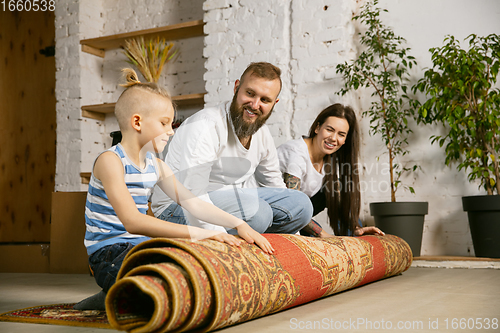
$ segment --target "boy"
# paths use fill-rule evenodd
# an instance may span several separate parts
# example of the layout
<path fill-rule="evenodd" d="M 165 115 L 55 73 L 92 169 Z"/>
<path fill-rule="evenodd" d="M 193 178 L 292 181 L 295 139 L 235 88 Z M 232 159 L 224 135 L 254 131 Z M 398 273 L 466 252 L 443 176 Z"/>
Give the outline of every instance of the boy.
<path fill-rule="evenodd" d="M 115 106 L 115 113 L 122 135 L 121 143 L 100 154 L 95 161 L 89 185 L 86 207 L 86 228 L 85 243 L 89 257 L 89 263 L 97 283 L 103 290 L 99 293 L 76 304 L 74 308 L 80 310 L 94 309 L 105 310 L 104 302 L 107 291 L 113 285 L 124 258 L 132 247 L 152 237 L 164 237 L 197 239 L 208 238 L 234 245 L 239 245 L 241 241 L 230 234 L 162 221 L 146 214 L 148 207 L 148 200 L 154 185 L 158 184 L 163 191 L 196 218 L 228 228 L 236 228 L 239 235 L 249 243 L 257 243 L 267 254 L 274 251 L 268 240 L 255 231 L 245 222 L 194 196 L 181 184 L 177 181 L 169 167 L 152 153 L 162 151 L 173 134 L 172 125 L 174 111 L 170 97 L 165 90 L 152 83 L 141 83 L 132 69 L 124 69 L 127 79 L 126 90 L 122 93 Z"/>

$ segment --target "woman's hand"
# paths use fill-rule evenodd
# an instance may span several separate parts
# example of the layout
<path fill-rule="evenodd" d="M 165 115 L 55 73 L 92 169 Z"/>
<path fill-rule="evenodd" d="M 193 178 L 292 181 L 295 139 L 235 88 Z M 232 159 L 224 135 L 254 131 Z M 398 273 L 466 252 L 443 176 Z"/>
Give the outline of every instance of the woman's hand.
<path fill-rule="evenodd" d="M 249 243 L 258 245 L 265 253 L 270 254 L 274 254 L 274 249 L 267 239 L 259 233 L 253 229 L 246 223 L 243 223 L 236 227 L 239 236 Z"/>
<path fill-rule="evenodd" d="M 370 235 L 378 235 L 382 236 L 386 234 L 378 228 L 374 226 L 370 226 L 368 227 L 358 227 L 354 232 L 355 236 Z"/>

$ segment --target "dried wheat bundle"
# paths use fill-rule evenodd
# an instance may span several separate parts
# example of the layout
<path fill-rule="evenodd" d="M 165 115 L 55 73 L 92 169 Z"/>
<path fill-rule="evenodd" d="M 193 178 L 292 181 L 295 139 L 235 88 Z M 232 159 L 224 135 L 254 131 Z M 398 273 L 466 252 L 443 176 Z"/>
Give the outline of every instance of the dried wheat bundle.
<path fill-rule="evenodd" d="M 165 65 L 175 57 L 178 52 L 177 47 L 174 47 L 174 43 L 165 41 L 165 39 L 158 37 L 145 41 L 142 36 L 139 38 L 129 39 L 125 41 L 124 52 L 128 59 L 129 63 L 137 67 L 137 68 L 148 82 L 152 82 L 157 83 Z"/>

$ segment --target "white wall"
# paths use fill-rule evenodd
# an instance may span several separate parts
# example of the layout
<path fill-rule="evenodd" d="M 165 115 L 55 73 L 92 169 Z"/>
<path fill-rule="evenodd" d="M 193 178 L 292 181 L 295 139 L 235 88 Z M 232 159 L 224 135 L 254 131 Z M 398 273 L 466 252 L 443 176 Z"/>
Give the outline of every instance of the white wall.
<path fill-rule="evenodd" d="M 56 190 L 72 191 L 87 189 L 80 182 L 79 172 L 88 172 L 97 153 L 110 146 L 109 132 L 118 129 L 112 115 L 103 122 L 81 118 L 81 105 L 116 101 L 122 89 L 118 87 L 121 67 L 128 66 L 119 50 L 107 52 L 105 60 L 80 51 L 79 39 L 83 39 L 194 20 L 204 18 L 206 37 L 189 39 L 179 43 L 183 50 L 180 59 L 167 71 L 161 82 L 175 95 L 206 91 L 205 104 L 213 105 L 232 97 L 234 82 L 251 61 L 270 61 L 282 69 L 283 89 L 274 114 L 268 122 L 277 145 L 305 134 L 313 119 L 324 107 L 336 102 L 350 104 L 360 113 L 369 106 L 369 92 L 358 92 L 342 98 L 336 95 L 342 83 L 335 71 L 335 65 L 354 57 L 359 46 L 354 41 L 356 27 L 350 18 L 366 0 L 192 0 L 162 1 L 134 0 L 58 0 L 56 4 L 56 53 L 57 141 Z M 438 128 L 414 126 L 414 133 L 410 139 L 411 153 L 407 158 L 419 162 L 423 171 L 409 180 L 417 195 L 398 191 L 398 201 L 428 201 L 430 206 L 424 230 L 422 255 L 474 255 L 466 216 L 461 207 L 461 196 L 480 193 L 476 185 L 467 183 L 466 175 L 444 165 L 444 151 L 437 146 L 431 146 L 428 137 L 442 130 Z M 381 0 L 380 5 L 390 11 L 383 16 L 385 24 L 393 27 L 396 33 L 406 38 L 419 64 L 415 79 L 422 75 L 422 68 L 430 65 L 429 47 L 442 45 L 445 34 L 452 34 L 461 39 L 472 33 L 484 35 L 500 31 L 500 0 Z M 382 139 L 368 136 L 368 120 L 361 119 L 362 141 L 361 162 L 366 168 L 361 179 L 368 185 L 374 185 L 376 189 L 363 192 L 362 218 L 369 224 L 373 223 L 367 207 L 370 201 L 390 201 L 386 177 L 382 173 L 385 156 L 378 164 L 376 159 L 383 151 Z"/>
<path fill-rule="evenodd" d="M 292 115 L 284 110 L 293 110 L 291 93 L 290 74 L 291 67 L 290 60 L 290 22 L 291 10 L 289 1 L 275 0 L 266 1 L 264 6 L 261 1 L 245 0 L 206 0 L 204 4 L 205 15 L 204 19 L 206 23 L 205 29 L 206 33 L 204 55 L 207 59 L 205 65 L 207 71 L 204 76 L 207 94 L 205 98 L 206 104 L 210 106 L 232 98 L 235 79 L 239 79 L 242 72 L 250 62 L 263 61 L 269 61 L 281 68 L 282 72 L 283 89 L 280 96 L 280 100 L 269 123 L 272 135 L 278 140 L 289 132 Z"/>
<path fill-rule="evenodd" d="M 341 102 L 352 105 L 359 113 L 370 106 L 370 92 L 356 92 L 342 98 L 336 95 L 342 83 L 335 71 L 336 64 L 354 58 L 359 47 L 355 41 L 354 34 L 358 27 L 350 19 L 366 0 L 300 0 L 266 1 L 264 7 L 261 1 L 207 0 L 204 5 L 207 37 L 205 41 L 207 105 L 230 99 L 234 82 L 251 61 L 269 61 L 279 66 L 283 70 L 284 86 L 280 101 L 276 107 L 276 112 L 268 121 L 277 145 L 305 134 L 317 114 L 330 103 Z M 410 137 L 411 153 L 402 163 L 416 161 L 421 165 L 422 171 L 406 180 L 415 189 L 416 195 L 399 190 L 398 201 L 428 201 L 430 206 L 424 229 L 422 255 L 474 255 L 466 216 L 461 207 L 461 197 L 465 195 L 480 194 L 476 184 L 468 184 L 465 174 L 444 165 L 444 151 L 437 146 L 431 146 L 428 137 L 441 131 L 439 127 L 418 127 L 413 123 L 414 134 Z M 440 46 L 446 34 L 452 34 L 461 39 L 472 33 L 484 35 L 500 31 L 500 2 L 495 0 L 382 0 L 379 5 L 390 11 L 382 16 L 385 24 L 393 27 L 396 33 L 406 38 L 420 66 L 415 72 L 415 81 L 422 76 L 422 68 L 431 65 L 428 49 L 433 46 Z M 390 196 L 383 145 L 380 138 L 368 136 L 369 122 L 365 119 L 361 119 L 362 135 L 361 162 L 365 167 L 361 179 L 367 190 L 363 192 L 362 220 L 369 224 L 373 223 L 368 204 L 374 201 L 390 201 Z M 326 217 L 324 213 L 320 222 L 326 225 Z"/>
<path fill-rule="evenodd" d="M 422 167 L 422 171 L 408 180 L 415 185 L 416 196 L 406 192 L 397 193 L 399 201 L 412 200 L 429 202 L 429 213 L 426 217 L 422 249 L 422 255 L 474 255 L 466 214 L 461 207 L 461 197 L 465 195 L 486 194 L 475 184 L 468 183 L 465 172 L 457 172 L 455 163 L 452 167 L 445 166 L 444 148 L 430 144 L 429 137 L 443 132 L 441 126 L 413 126 L 414 133 L 410 139 L 411 153 L 408 157 L 407 161 L 415 161 Z M 390 10 L 387 14 L 382 16 L 385 24 L 394 28 L 395 33 L 405 38 L 419 65 L 414 74 L 415 79 L 422 78 L 424 70 L 432 65 L 429 48 L 442 46 L 445 35 L 450 34 L 461 40 L 473 33 L 485 36 L 492 33 L 500 33 L 500 2 L 493 0 L 468 1 L 464 0 L 441 0 L 437 1 L 427 0 L 380 0 L 380 6 Z M 377 148 L 381 146 L 379 142 L 367 137 L 364 141 L 363 154 L 365 163 L 375 159 Z M 367 202 L 388 198 L 388 192 L 382 193 L 366 193 L 364 211 L 368 215 Z M 363 109 L 368 107 L 368 99 L 365 93 L 361 98 Z M 368 128 L 368 123 L 364 120 L 364 127 Z"/>
<path fill-rule="evenodd" d="M 86 190 L 87 186 L 81 184 L 80 172 L 90 172 L 96 155 L 111 145 L 110 132 L 118 130 L 118 126 L 113 115 L 108 115 L 104 122 L 81 117 L 81 106 L 85 105 L 116 102 L 123 88 L 119 87 L 119 83 L 123 83 L 120 70 L 125 67 L 130 67 L 120 49 L 108 51 L 104 59 L 80 51 L 80 40 L 157 27 L 195 20 L 201 20 L 203 16 L 203 0 L 150 1 L 144 0 L 57 0 L 56 5 L 55 17 L 56 33 L 56 77 L 57 119 L 57 156 L 55 186 L 55 191 L 73 191 Z M 172 95 L 178 95 L 204 92 L 204 80 L 203 37 L 196 37 L 176 42 L 181 52 L 174 66 L 167 67 L 159 83 L 167 88 Z M 183 117 L 195 111 L 190 109 L 179 112 L 178 116 Z"/>

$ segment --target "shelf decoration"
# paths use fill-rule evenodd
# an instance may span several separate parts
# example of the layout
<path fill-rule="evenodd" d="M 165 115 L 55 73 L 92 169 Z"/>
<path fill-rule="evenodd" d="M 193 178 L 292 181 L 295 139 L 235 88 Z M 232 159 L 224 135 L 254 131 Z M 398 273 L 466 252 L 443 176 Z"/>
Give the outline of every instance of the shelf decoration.
<path fill-rule="evenodd" d="M 125 40 L 125 45 L 123 48 L 123 53 L 127 56 L 128 60 L 127 62 L 135 66 L 141 73 L 145 79 L 149 82 L 157 83 L 166 64 L 173 60 L 176 55 L 178 55 L 178 48 L 174 46 L 174 43 L 168 42 L 163 38 L 157 37 L 153 39 L 145 40 L 143 36 L 139 36 L 141 37 Z"/>
<path fill-rule="evenodd" d="M 148 50 L 152 57 L 151 61 L 156 70 L 150 71 L 151 75 L 143 72 L 139 66 L 139 61 L 135 60 L 137 64 L 125 53 L 132 64 L 136 66 L 147 81 L 152 82 L 157 82 L 159 77 L 165 66 L 169 61 L 173 61 L 179 52 L 170 41 L 204 36 L 203 28 L 205 24 L 202 20 L 186 22 L 160 27 L 106 36 L 88 39 L 84 39 L 80 41 L 82 51 L 99 57 L 104 58 L 106 51 L 121 48 L 125 50 L 127 43 L 136 43 L 135 48 L 142 43 L 144 47 L 143 51 L 146 52 L 146 47 L 152 47 Z M 105 121 L 106 114 L 114 112 L 115 103 L 105 103 L 103 104 L 85 105 L 81 107 L 82 111 L 82 117 Z M 203 105 L 205 92 L 175 96 L 172 96 L 172 101 L 179 107 L 198 105 Z M 81 172 L 80 175 L 82 184 L 88 184 L 90 180 L 91 172 Z M 144 40 L 158 44 L 155 46 L 149 46 Z M 179 125 L 182 119 L 178 119 L 174 126 Z"/>

